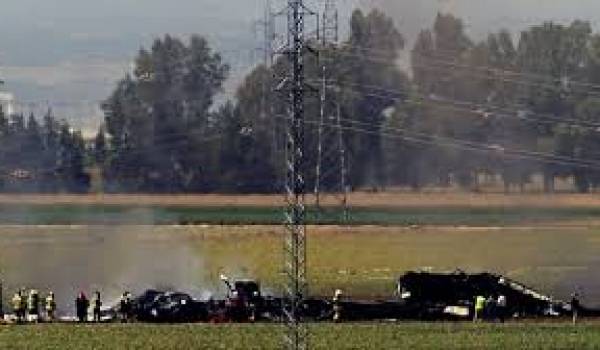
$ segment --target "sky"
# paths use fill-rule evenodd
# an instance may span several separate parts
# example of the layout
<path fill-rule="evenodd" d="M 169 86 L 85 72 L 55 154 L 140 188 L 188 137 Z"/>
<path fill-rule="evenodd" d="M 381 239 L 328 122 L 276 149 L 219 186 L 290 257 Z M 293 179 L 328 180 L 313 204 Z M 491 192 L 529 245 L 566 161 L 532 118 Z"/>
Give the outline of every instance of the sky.
<path fill-rule="evenodd" d="M 12 92 L 24 112 L 35 111 L 39 113 L 51 105 L 57 116 L 69 119 L 77 127 L 92 132 L 102 120 L 99 102 L 107 96 L 118 79 L 131 69 L 132 59 L 140 47 L 149 45 L 154 38 L 168 33 L 183 37 L 196 33 L 206 36 L 214 47 L 220 51 L 233 68 L 232 77 L 226 84 L 225 93 L 230 96 L 243 76 L 261 56 L 255 49 L 260 46 L 259 35 L 254 33 L 253 24 L 263 13 L 266 0 L 2 0 L 0 4 L 0 77 L 6 81 L 5 90 Z M 342 32 L 346 32 L 350 10 L 356 6 L 384 8 L 393 18 L 410 43 L 419 30 L 430 26 L 437 12 L 451 12 L 464 19 L 470 34 L 477 38 L 504 27 L 516 32 L 527 25 L 550 19 L 565 21 L 577 18 L 600 22 L 600 1 L 593 0 L 337 0 L 342 24 Z M 319 10 L 322 0 L 307 0 L 308 5 Z M 285 0 L 271 0 L 274 8 L 281 8 Z"/>

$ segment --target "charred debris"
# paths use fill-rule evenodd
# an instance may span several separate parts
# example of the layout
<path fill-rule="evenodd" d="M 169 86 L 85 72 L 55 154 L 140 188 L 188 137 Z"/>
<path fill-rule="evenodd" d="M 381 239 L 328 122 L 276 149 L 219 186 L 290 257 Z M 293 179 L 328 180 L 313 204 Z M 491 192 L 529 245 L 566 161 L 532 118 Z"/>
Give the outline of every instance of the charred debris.
<path fill-rule="evenodd" d="M 338 290 L 332 298 L 308 298 L 302 303 L 303 317 L 311 321 L 364 321 L 409 320 L 441 321 L 445 320 L 464 321 L 474 319 L 475 311 L 477 297 L 493 300 L 501 296 L 505 299 L 504 313 L 507 319 L 550 318 L 571 317 L 576 309 L 578 316 L 600 317 L 600 310 L 587 308 L 576 303 L 558 300 L 501 275 L 492 273 L 468 273 L 460 271 L 437 273 L 427 272 L 409 272 L 398 278 L 395 290 L 388 300 L 354 300 Z M 149 290 L 131 299 L 131 304 L 126 313 L 117 305 L 103 308 L 102 321 L 108 322 L 120 320 L 124 322 L 132 321 L 161 323 L 196 322 L 280 322 L 283 308 L 288 301 L 283 298 L 264 294 L 258 282 L 251 280 L 230 281 L 226 276 L 220 276 L 228 290 L 225 298 L 202 300 L 195 299 L 186 293 Z"/>

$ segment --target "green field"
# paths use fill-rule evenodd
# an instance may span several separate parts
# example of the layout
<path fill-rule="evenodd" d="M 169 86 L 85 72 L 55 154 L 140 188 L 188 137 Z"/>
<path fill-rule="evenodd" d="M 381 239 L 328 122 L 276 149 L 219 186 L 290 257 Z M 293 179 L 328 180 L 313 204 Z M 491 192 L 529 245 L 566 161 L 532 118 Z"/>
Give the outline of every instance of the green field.
<path fill-rule="evenodd" d="M 451 349 L 596 349 L 600 346 L 600 326 L 593 324 L 573 326 L 566 324 L 513 324 L 497 325 L 447 324 L 381 324 L 359 325 L 311 325 L 311 349 L 410 349 L 414 350 Z M 135 325 L 81 326 L 62 325 L 58 326 L 0 326 L 0 347 L 4 349 L 54 349 L 58 350 L 85 349 L 159 349 L 163 350 L 216 349 L 280 349 L 279 340 L 280 326 L 270 325 L 191 325 L 171 326 Z"/>
<path fill-rule="evenodd" d="M 268 206 L 210 206 L 158 205 L 53 205 L 0 205 L 0 274 L 5 286 L 5 295 L 22 286 L 55 291 L 63 312 L 72 312 L 72 298 L 78 290 L 101 290 L 109 301 L 125 290 L 137 291 L 150 287 L 170 287 L 192 293 L 224 291 L 218 275 L 224 273 L 232 277 L 258 278 L 268 293 L 279 294 L 282 281 L 282 209 Z M 318 218 L 311 211 L 309 220 L 320 225 L 307 227 L 310 294 L 330 296 L 337 287 L 353 298 L 393 297 L 395 280 L 407 270 L 423 269 L 435 271 L 461 269 L 474 272 L 493 271 L 504 274 L 548 294 L 565 300 L 574 289 L 580 291 L 585 305 L 600 306 L 600 259 L 600 206 L 578 206 L 470 205 L 466 202 L 444 206 L 410 205 L 397 207 L 375 206 L 353 207 L 350 225 L 337 227 L 341 212 L 330 212 Z M 535 323 L 498 325 L 446 324 L 390 324 L 312 325 L 313 349 L 600 349 L 600 324 L 593 322 L 574 328 L 566 322 L 558 324 Z M 0 326 L 0 349 L 278 349 L 280 327 L 272 325 L 125 325 L 86 326 L 53 325 L 49 326 Z"/>
<path fill-rule="evenodd" d="M 0 204 L 0 222 L 7 224 L 40 225 L 75 224 L 154 224 L 158 225 L 179 224 L 267 225 L 280 224 L 283 220 L 283 209 L 278 207 L 244 206 L 171 206 L 149 205 L 131 206 L 115 205 L 12 205 Z M 347 224 L 354 225 L 382 225 L 386 226 L 425 225 L 512 225 L 551 222 L 563 220 L 594 220 L 600 218 L 600 207 L 524 207 L 520 206 L 510 207 L 471 207 L 466 205 L 447 207 L 423 206 L 393 207 L 355 206 L 350 209 L 350 218 Z M 319 213 L 313 208 L 309 207 L 308 222 L 314 224 L 335 224 L 342 223 L 343 214 L 342 210 L 328 209 Z"/>
<path fill-rule="evenodd" d="M 268 291 L 279 294 L 281 285 L 282 229 L 278 226 L 157 226 L 124 225 L 118 226 L 0 226 L 0 271 L 9 290 L 23 286 L 32 286 L 44 290 L 49 287 L 58 292 L 66 305 L 71 308 L 71 296 L 79 289 L 99 288 L 114 298 L 125 289 L 137 291 L 151 287 L 170 287 L 191 292 L 224 291 L 218 276 L 223 273 L 232 277 L 257 278 Z M 566 300 L 575 288 L 581 293 L 586 304 L 600 305 L 600 279 L 597 273 L 600 269 L 600 226 L 542 226 L 488 227 L 364 227 L 310 226 L 308 250 L 310 289 L 312 294 L 330 296 L 337 287 L 354 297 L 391 297 L 395 289 L 395 280 L 407 270 L 424 269 L 448 271 L 458 269 L 474 272 L 493 271 L 506 275 L 550 295 Z"/>

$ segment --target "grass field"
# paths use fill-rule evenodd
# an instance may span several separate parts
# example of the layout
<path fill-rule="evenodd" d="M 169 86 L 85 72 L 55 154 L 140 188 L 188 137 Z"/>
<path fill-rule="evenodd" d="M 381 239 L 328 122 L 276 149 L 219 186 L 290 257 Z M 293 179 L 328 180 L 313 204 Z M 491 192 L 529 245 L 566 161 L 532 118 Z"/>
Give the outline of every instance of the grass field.
<path fill-rule="evenodd" d="M 146 224 L 157 225 L 180 224 L 220 224 L 233 225 L 280 224 L 283 219 L 282 211 L 283 201 L 280 195 L 250 195 L 246 196 L 206 195 L 171 196 L 147 195 L 0 195 L 0 222 L 6 224 L 41 225 L 50 224 Z M 558 194 L 554 195 L 516 195 L 451 193 L 361 193 L 350 194 L 350 225 L 386 225 L 390 226 L 423 225 L 516 225 L 555 222 L 566 220 L 585 222 L 600 219 L 600 197 L 591 195 Z M 331 196 L 325 196 L 322 203 L 328 209 L 319 215 L 311 205 L 315 202 L 313 196 L 307 196 L 309 223 L 334 224 L 342 222 L 343 212 L 333 207 L 338 202 Z"/>
<path fill-rule="evenodd" d="M 0 222 L 5 224 L 24 225 L 90 225 L 113 225 L 136 224 L 140 225 L 205 224 L 230 225 L 276 225 L 283 222 L 283 209 L 275 206 L 215 206 L 150 205 L 94 204 L 0 204 Z M 349 221 L 343 221 L 343 211 L 338 208 L 326 208 L 321 212 L 317 212 L 314 207 L 308 207 L 307 221 L 311 224 L 332 224 L 398 226 L 423 225 L 473 225 L 484 226 L 554 223 L 567 220 L 583 223 L 600 219 L 600 207 L 577 206 L 573 207 L 553 206 L 548 207 L 538 206 L 508 206 L 504 207 L 459 205 L 439 206 L 418 206 L 403 205 L 398 207 L 384 206 L 353 206 L 350 210 Z"/>
<path fill-rule="evenodd" d="M 51 288 L 61 292 L 60 298 L 77 293 L 76 288 L 100 288 L 106 291 L 138 290 L 142 288 L 169 286 L 191 292 L 224 291 L 218 275 L 224 273 L 233 277 L 258 278 L 267 290 L 278 293 L 281 282 L 281 228 L 277 226 L 127 226 L 0 226 L 0 273 L 4 272 L 5 283 L 8 287 L 35 286 L 41 289 Z M 506 275 L 546 293 L 565 299 L 577 288 L 582 294 L 586 303 L 600 305 L 600 279 L 597 275 L 600 265 L 600 226 L 535 226 L 526 227 L 390 227 L 368 226 L 347 227 L 329 226 L 310 226 L 308 250 L 310 283 L 313 294 L 330 296 L 336 288 L 341 288 L 349 295 L 357 297 L 389 297 L 393 294 L 395 281 L 404 271 L 416 269 L 447 270 L 462 269 L 475 272 L 492 270 Z"/>
<path fill-rule="evenodd" d="M 579 325 L 575 327 L 566 324 L 526 324 L 484 325 L 460 324 L 424 324 L 311 325 L 311 349 L 410 349 L 414 350 L 449 349 L 571 349 L 575 350 L 596 349 L 600 348 L 600 326 L 596 324 Z M 193 325 L 171 326 L 134 325 L 82 326 L 59 325 L 51 326 L 0 327 L 0 346 L 4 349 L 48 349 L 63 350 L 86 349 L 106 350 L 121 349 L 158 349 L 162 350 L 217 349 L 280 349 L 278 334 L 282 328 L 274 325 Z"/>
<path fill-rule="evenodd" d="M 584 207 L 589 208 L 600 207 L 600 197 L 592 194 L 513 194 L 483 193 L 468 193 L 452 191 L 430 191 L 428 192 L 380 192 L 376 193 L 360 192 L 354 192 L 349 195 L 348 201 L 351 206 L 368 207 L 466 207 L 524 207 L 567 208 Z M 133 194 L 94 194 L 78 195 L 58 194 L 38 195 L 0 194 L 0 204 L 17 205 L 75 205 L 80 206 L 91 205 L 154 206 L 152 205 L 167 206 L 202 207 L 212 206 L 219 207 L 233 206 L 238 207 L 250 206 L 265 207 L 278 207 L 284 204 L 283 198 L 280 194 L 270 195 L 155 195 Z M 339 199 L 332 195 L 326 195 L 321 199 L 323 205 L 330 205 L 339 203 Z M 315 200 L 314 196 L 306 195 L 307 204 L 313 204 Z"/>
<path fill-rule="evenodd" d="M 0 196 L 0 264 L 0 274 L 9 291 L 22 286 L 56 290 L 61 309 L 71 312 L 72 296 L 80 289 L 88 290 L 101 289 L 107 299 L 127 289 L 134 290 L 151 287 L 171 287 L 194 293 L 224 290 L 218 277 L 222 273 L 235 277 L 258 278 L 268 291 L 278 294 L 282 279 L 281 226 L 281 198 L 274 196 Z M 326 225 L 339 222 L 340 212 L 321 217 L 318 226 L 309 226 L 308 256 L 311 294 L 330 296 L 337 287 L 354 297 L 388 297 L 392 295 L 396 278 L 406 271 L 415 269 L 484 271 L 489 270 L 502 273 L 544 292 L 565 300 L 573 290 L 581 291 L 585 305 L 600 306 L 600 258 L 600 197 L 571 195 L 479 195 L 448 193 L 423 194 L 356 194 L 351 197 L 352 219 L 348 226 Z M 312 327 L 314 349 L 600 349 L 600 323 L 591 323 L 574 328 L 567 324 L 533 324 L 502 325 L 426 324 L 316 325 Z M 132 326 L 110 325 L 97 327 L 56 325 L 23 327 L 0 326 L 0 348 L 19 349 L 278 349 L 277 325 L 232 325 Z"/>

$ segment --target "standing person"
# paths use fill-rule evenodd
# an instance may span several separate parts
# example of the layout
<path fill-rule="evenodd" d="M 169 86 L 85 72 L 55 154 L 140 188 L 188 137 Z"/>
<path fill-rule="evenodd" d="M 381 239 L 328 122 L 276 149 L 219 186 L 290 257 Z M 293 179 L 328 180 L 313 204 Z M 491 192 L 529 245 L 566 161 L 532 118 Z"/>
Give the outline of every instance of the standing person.
<path fill-rule="evenodd" d="M 120 302 L 120 310 L 121 322 L 125 323 L 129 321 L 131 313 L 131 297 L 129 292 L 124 292 L 121 297 Z"/>
<path fill-rule="evenodd" d="M 14 294 L 14 295 L 11 301 L 12 303 L 13 312 L 14 312 L 17 322 L 19 323 L 23 321 L 22 317 L 21 306 L 21 298 L 20 291 L 19 291 Z"/>
<path fill-rule="evenodd" d="M 248 310 L 249 316 L 248 314 L 249 320 L 252 324 L 256 321 L 257 317 L 257 305 L 259 297 L 259 295 L 258 291 L 254 291 L 251 298 L 249 298 L 248 303 Z"/>
<path fill-rule="evenodd" d="M 101 312 L 101 307 L 102 305 L 100 292 L 96 290 L 95 295 L 93 301 L 93 321 L 96 322 L 100 322 L 101 320 L 100 316 Z"/>
<path fill-rule="evenodd" d="M 341 322 L 342 318 L 342 305 L 341 305 L 343 293 L 341 289 L 337 289 L 334 294 L 333 301 L 333 321 L 337 323 Z"/>
<path fill-rule="evenodd" d="M 128 321 L 134 320 L 133 319 L 133 312 L 134 314 L 133 301 L 132 295 L 129 291 L 127 292 L 126 293 L 127 312 L 127 317 Z"/>
<path fill-rule="evenodd" d="M 56 303 L 54 294 L 51 290 L 46 297 L 45 300 L 45 304 L 46 318 L 48 322 L 50 322 L 54 321 L 55 317 L 56 307 Z"/>
<path fill-rule="evenodd" d="M 480 295 L 477 295 L 475 299 L 475 306 L 473 322 L 477 322 L 484 318 L 483 317 L 484 307 L 485 309 L 485 303 L 486 301 L 484 297 Z"/>
<path fill-rule="evenodd" d="M 485 304 L 485 312 L 486 316 L 485 317 L 490 321 L 494 321 L 496 318 L 496 298 L 494 298 L 491 294 L 486 301 Z"/>
<path fill-rule="evenodd" d="M 579 296 L 577 293 L 573 293 L 571 297 L 571 301 L 572 317 L 572 322 L 574 326 L 577 322 L 579 313 L 580 305 Z"/>
<path fill-rule="evenodd" d="M 507 314 L 507 301 L 506 296 L 502 295 L 499 295 L 496 304 L 498 317 L 501 323 L 505 323 L 505 318 Z"/>
<path fill-rule="evenodd" d="M 89 306 L 89 301 L 86 296 L 84 292 L 80 292 L 77 298 L 76 299 L 76 310 L 77 318 L 80 323 L 86 322 L 87 320 L 87 313 Z"/>
<path fill-rule="evenodd" d="M 119 311 L 121 322 L 124 323 L 126 322 L 126 310 L 127 306 L 126 297 L 126 293 L 123 293 L 120 298 L 119 305 Z"/>
<path fill-rule="evenodd" d="M 28 318 L 30 322 L 35 322 L 39 321 L 39 294 L 37 290 L 33 289 L 31 289 L 29 293 L 28 302 Z"/>
<path fill-rule="evenodd" d="M 22 288 L 19 292 L 20 300 L 20 308 L 19 306 L 20 312 L 20 316 L 22 321 L 26 321 L 26 312 L 28 304 L 26 289 Z"/>

